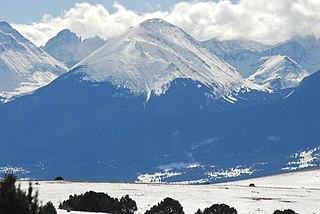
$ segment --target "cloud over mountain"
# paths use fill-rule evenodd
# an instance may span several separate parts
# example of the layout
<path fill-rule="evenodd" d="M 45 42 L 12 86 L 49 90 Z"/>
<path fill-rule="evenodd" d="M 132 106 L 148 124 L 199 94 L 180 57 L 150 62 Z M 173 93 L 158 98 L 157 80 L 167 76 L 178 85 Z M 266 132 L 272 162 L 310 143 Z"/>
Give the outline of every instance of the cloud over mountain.
<path fill-rule="evenodd" d="M 183 2 L 176 4 L 169 10 L 155 10 L 151 12 L 139 13 L 128 9 L 118 3 L 113 4 L 114 12 L 110 12 L 102 4 L 78 3 L 72 8 L 63 12 L 60 16 L 54 17 L 50 15 L 44 15 L 42 19 L 29 25 L 21 24 L 13 24 L 20 32 L 38 45 L 42 45 L 50 38 L 63 29 L 68 28 L 79 35 L 85 38 L 97 35 L 107 39 L 119 35 L 129 28 L 147 19 L 154 18 L 160 18 L 168 21 L 182 28 L 199 40 L 203 40 L 212 38 L 229 39 L 245 38 L 271 44 L 278 43 L 298 35 L 311 34 L 320 35 L 320 29 L 317 27 L 320 22 L 320 16 L 317 14 L 320 9 L 320 1 L 316 0 L 241 0 L 235 4 L 230 1 L 224 0 L 216 2 L 210 1 L 200 2 L 198 1 L 189 3 Z"/>

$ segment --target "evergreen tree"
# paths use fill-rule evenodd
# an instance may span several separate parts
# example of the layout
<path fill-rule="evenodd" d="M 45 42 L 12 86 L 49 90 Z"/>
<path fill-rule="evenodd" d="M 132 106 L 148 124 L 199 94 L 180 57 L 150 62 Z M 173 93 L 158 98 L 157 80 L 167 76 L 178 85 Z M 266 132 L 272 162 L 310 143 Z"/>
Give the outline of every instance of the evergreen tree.
<path fill-rule="evenodd" d="M 45 205 L 43 206 L 42 211 L 43 214 L 57 214 L 56 210 L 51 201 L 50 201 Z"/>
<path fill-rule="evenodd" d="M 53 212 L 47 212 L 47 208 L 41 207 L 38 202 L 38 194 L 37 192 L 33 194 L 33 189 L 30 183 L 27 193 L 21 190 L 19 185 L 17 188 L 15 184 L 16 180 L 16 177 L 10 173 L 9 175 L 5 175 L 4 179 L 0 183 L 0 214 L 56 214 Z M 51 203 L 52 207 L 51 206 L 50 211 L 55 210 Z"/>
<path fill-rule="evenodd" d="M 58 181 L 63 181 L 65 179 L 63 177 L 59 176 L 58 176 L 53 180 Z"/>
<path fill-rule="evenodd" d="M 202 212 L 199 208 L 195 214 L 202 214 Z"/>
<path fill-rule="evenodd" d="M 129 195 L 124 195 L 126 196 L 122 196 L 120 200 L 120 203 L 122 207 L 122 211 L 123 213 L 132 214 L 136 211 L 137 211 L 137 206 L 136 202 L 129 197 Z"/>

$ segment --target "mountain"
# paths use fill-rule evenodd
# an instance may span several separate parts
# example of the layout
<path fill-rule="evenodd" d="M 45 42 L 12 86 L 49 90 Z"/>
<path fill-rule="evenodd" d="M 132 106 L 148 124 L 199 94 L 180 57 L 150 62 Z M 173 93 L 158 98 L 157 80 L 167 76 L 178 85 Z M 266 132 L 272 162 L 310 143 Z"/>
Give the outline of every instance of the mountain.
<path fill-rule="evenodd" d="M 89 55 L 94 51 L 104 45 L 106 41 L 101 38 L 97 36 L 93 38 L 89 38 L 83 40 L 74 33 L 69 30 L 70 29 L 65 29 L 60 32 L 54 37 L 49 40 L 45 45 L 46 46 L 40 47 L 56 59 L 62 62 L 69 68 L 70 68 L 83 59 Z"/>
<path fill-rule="evenodd" d="M 289 88 L 293 88 L 297 86 L 305 77 L 309 76 L 309 73 L 305 70 L 298 64 L 289 57 L 278 55 L 273 56 L 261 58 L 262 64 L 256 73 L 255 73 L 248 78 L 251 81 L 271 90 L 281 90 Z"/>
<path fill-rule="evenodd" d="M 0 96 L 7 100 L 15 96 L 29 93 L 49 83 L 60 75 L 66 72 L 66 67 L 61 63 L 52 58 L 45 52 L 37 47 L 9 25 L 7 22 L 0 22 Z"/>
<path fill-rule="evenodd" d="M 309 61 L 309 56 L 308 51 L 304 48 L 297 42 L 294 40 L 290 40 L 288 41 L 277 45 L 261 53 L 261 56 L 265 56 L 284 55 L 289 57 L 293 60 L 301 65 L 305 65 L 305 62 Z M 309 69 L 307 68 L 306 68 L 307 70 Z"/>
<path fill-rule="evenodd" d="M 307 70 L 310 74 L 316 72 L 320 66 L 320 41 L 313 34 L 308 36 L 300 37 L 296 37 L 282 43 L 271 46 L 265 45 L 251 41 L 243 40 L 218 41 L 214 39 L 203 42 L 204 45 L 213 51 L 219 56 L 239 71 L 244 77 L 248 77 L 257 71 L 262 64 L 260 60 L 262 58 L 280 55 L 287 56 L 300 65 L 303 69 Z"/>
<path fill-rule="evenodd" d="M 296 42 L 301 46 L 302 46 L 305 51 L 307 56 L 303 60 L 299 61 L 297 61 L 304 68 L 312 73 L 317 72 L 320 66 L 320 40 L 313 35 L 307 35 L 309 36 L 297 37 L 296 37 L 291 40 Z"/>
<path fill-rule="evenodd" d="M 260 90 L 258 86 L 246 80 L 233 68 L 205 48 L 196 40 L 179 28 L 159 19 L 151 19 L 131 29 L 120 37 L 110 41 L 104 46 L 82 61 L 74 68 L 75 72 L 83 75 L 83 80 L 95 82 L 103 82 L 108 81 L 119 87 L 126 88 L 137 94 L 147 94 L 147 101 L 153 93 L 158 96 L 167 91 L 172 81 L 176 79 L 190 79 L 195 82 L 198 82 L 211 89 L 213 97 L 219 98 L 221 97 L 228 101 L 233 102 L 237 99 L 236 96 L 240 91 Z"/>
<path fill-rule="evenodd" d="M 119 37 L 115 38 L 83 60 L 69 72 L 61 76 L 48 85 L 29 95 L 0 106 L 0 146 L 1 170 L 12 169 L 21 177 L 44 179 L 51 179 L 59 175 L 71 180 L 138 181 L 159 179 L 164 182 L 187 181 L 193 183 L 213 182 L 272 174 L 294 169 L 319 165 L 319 161 L 315 158 L 319 153 L 319 137 L 320 106 L 319 89 L 320 73 L 316 73 L 304 79 L 291 95 L 281 101 L 255 106 L 237 107 L 239 102 L 246 103 L 259 98 L 263 92 L 254 89 L 256 85 L 245 80 L 231 67 L 179 28 L 161 20 L 153 19 L 134 27 Z"/>
<path fill-rule="evenodd" d="M 232 40 L 222 41 L 214 39 L 210 39 L 212 40 L 203 41 L 202 44 L 211 50 L 221 58 L 231 65 L 240 72 L 243 77 L 247 78 L 252 74 L 260 67 L 259 60 L 262 56 L 261 52 L 262 52 L 270 48 L 270 46 L 254 41 L 242 39 L 236 40 Z"/>

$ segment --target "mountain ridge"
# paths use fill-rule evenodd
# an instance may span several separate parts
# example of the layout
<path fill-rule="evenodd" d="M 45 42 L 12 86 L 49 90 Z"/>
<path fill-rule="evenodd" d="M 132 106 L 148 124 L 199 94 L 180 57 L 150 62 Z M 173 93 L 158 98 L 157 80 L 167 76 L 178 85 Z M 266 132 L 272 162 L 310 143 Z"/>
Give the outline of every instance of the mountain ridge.
<path fill-rule="evenodd" d="M 279 55 L 284 55 L 289 57 L 300 65 L 300 66 L 311 74 L 319 70 L 320 62 L 319 58 L 320 48 L 320 44 L 319 40 L 313 34 L 308 36 L 296 37 L 281 43 L 269 46 L 254 42 L 255 41 L 239 40 L 222 41 L 214 39 L 203 42 L 204 45 L 210 49 L 227 62 L 234 67 L 246 78 L 248 77 L 257 71 L 261 65 L 260 59 L 264 57 L 269 57 Z"/>
<path fill-rule="evenodd" d="M 127 32 L 109 42 L 72 68 L 85 75 L 84 80 L 95 82 L 109 81 L 118 86 L 128 88 L 135 93 L 146 92 L 148 98 L 152 92 L 158 95 L 166 92 L 169 83 L 176 78 L 189 78 L 195 81 L 198 81 L 212 89 L 213 94 L 217 97 L 223 97 L 227 100 L 233 102 L 236 98 L 231 94 L 237 93 L 241 90 L 259 90 L 260 87 L 246 80 L 234 69 L 205 48 L 197 41 L 181 29 L 169 23 L 159 19 L 150 19 L 131 29 Z"/>

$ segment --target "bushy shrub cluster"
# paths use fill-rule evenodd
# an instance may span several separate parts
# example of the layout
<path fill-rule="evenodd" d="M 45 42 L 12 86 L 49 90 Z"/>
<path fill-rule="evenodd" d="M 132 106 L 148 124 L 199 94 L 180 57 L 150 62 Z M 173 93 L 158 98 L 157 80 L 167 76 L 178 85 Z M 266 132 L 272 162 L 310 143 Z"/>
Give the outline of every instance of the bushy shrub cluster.
<path fill-rule="evenodd" d="M 238 213 L 236 209 L 225 204 L 215 204 L 210 207 L 206 208 L 205 208 L 203 212 L 199 209 L 196 213 L 197 214 L 236 214 Z"/>
<path fill-rule="evenodd" d="M 123 196 L 120 200 L 111 197 L 105 193 L 97 193 L 93 191 L 90 191 L 80 195 L 70 195 L 68 200 L 64 201 L 59 205 L 59 209 L 62 209 L 74 211 L 100 212 L 103 212 L 117 214 L 132 214 L 137 210 L 137 206 L 135 201 L 131 199 L 128 195 Z"/>
<path fill-rule="evenodd" d="M 17 188 L 15 184 L 16 180 L 16 176 L 9 174 L 11 175 L 5 175 L 4 179 L 0 183 L 0 214 L 56 214 L 56 210 L 50 201 L 44 206 L 40 206 L 38 200 L 38 196 L 37 192 L 33 194 L 33 189 L 30 183 L 30 185 L 27 193 L 21 190 L 19 185 Z"/>
<path fill-rule="evenodd" d="M 58 181 L 63 181 L 65 179 L 63 177 L 59 176 L 58 176 L 53 180 Z"/>
<path fill-rule="evenodd" d="M 274 211 L 274 213 L 272 214 L 298 214 L 296 212 L 290 209 L 286 209 L 286 210 L 281 211 L 283 210 L 278 210 Z"/>
<path fill-rule="evenodd" d="M 161 202 L 154 206 L 149 210 L 144 213 L 146 214 L 184 214 L 183 208 L 179 202 L 178 201 L 171 198 L 165 198 L 165 199 L 161 201 Z"/>
<path fill-rule="evenodd" d="M 42 213 L 45 214 L 57 214 L 56 210 L 54 206 L 50 200 L 47 204 L 42 207 Z"/>
<path fill-rule="evenodd" d="M 183 208 L 179 202 L 179 201 L 169 198 L 165 198 L 165 199 L 156 205 L 154 206 L 149 210 L 144 213 L 146 214 L 184 214 Z M 215 204 L 210 207 L 206 208 L 205 208 L 203 212 L 199 209 L 198 210 L 195 214 L 237 214 L 237 210 L 234 208 L 224 204 Z"/>

